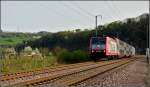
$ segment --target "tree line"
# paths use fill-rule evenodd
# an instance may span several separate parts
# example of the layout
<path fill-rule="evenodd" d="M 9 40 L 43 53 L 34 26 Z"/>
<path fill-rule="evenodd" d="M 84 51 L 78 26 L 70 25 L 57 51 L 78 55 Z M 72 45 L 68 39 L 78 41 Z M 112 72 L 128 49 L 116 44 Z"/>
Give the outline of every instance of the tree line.
<path fill-rule="evenodd" d="M 129 18 L 123 21 L 115 21 L 108 24 L 98 26 L 98 35 L 101 36 L 107 36 L 116 37 L 132 45 L 136 48 L 137 53 L 145 53 L 145 49 L 147 46 L 147 32 L 149 24 L 149 15 L 150 14 L 146 13 L 134 18 Z M 23 41 L 23 43 L 17 44 L 15 48 L 17 52 L 20 52 L 23 48 L 27 46 L 31 46 L 33 49 L 36 48 L 47 48 L 51 50 L 56 48 L 57 47 L 65 48 L 71 51 L 76 50 L 83 50 L 88 51 L 90 37 L 95 36 L 95 29 L 87 29 L 83 30 L 79 29 L 74 30 L 76 31 L 65 31 L 54 33 L 48 33 L 40 38 L 39 39 Z M 42 31 L 41 33 L 43 33 Z"/>

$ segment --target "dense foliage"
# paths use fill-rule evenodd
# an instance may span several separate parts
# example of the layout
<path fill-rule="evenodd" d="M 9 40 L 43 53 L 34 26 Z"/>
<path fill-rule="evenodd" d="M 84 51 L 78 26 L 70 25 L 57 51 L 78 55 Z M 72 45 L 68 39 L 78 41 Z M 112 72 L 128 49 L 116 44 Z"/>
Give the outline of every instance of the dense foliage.
<path fill-rule="evenodd" d="M 124 41 L 132 45 L 136 48 L 136 51 L 140 53 L 144 53 L 147 45 L 147 32 L 149 24 L 149 14 L 144 14 L 140 16 L 135 18 L 129 18 L 123 21 L 117 21 L 104 25 L 99 25 L 98 30 L 99 37 L 101 35 L 107 35 L 113 37 L 118 37 L 119 39 Z M 39 39 L 32 41 L 29 40 L 21 44 L 18 44 L 16 47 L 16 48 L 19 52 L 24 46 L 28 46 L 28 45 L 34 48 L 46 47 L 50 49 L 54 49 L 54 48 L 59 46 L 59 47 L 68 49 L 69 50 L 77 50 L 79 49 L 88 51 L 89 41 L 89 39 L 90 37 L 95 35 L 95 29 L 91 30 L 84 29 L 86 30 L 82 31 L 79 29 L 75 30 L 77 31 L 67 31 L 59 32 L 51 34 L 48 34 Z"/>
<path fill-rule="evenodd" d="M 91 60 L 88 53 L 84 52 L 85 51 L 78 50 L 71 52 L 67 50 L 63 49 L 64 50 L 59 51 L 59 53 L 57 53 L 56 57 L 57 55 L 56 59 L 57 57 L 57 62 L 60 63 L 75 63 L 87 61 Z"/>

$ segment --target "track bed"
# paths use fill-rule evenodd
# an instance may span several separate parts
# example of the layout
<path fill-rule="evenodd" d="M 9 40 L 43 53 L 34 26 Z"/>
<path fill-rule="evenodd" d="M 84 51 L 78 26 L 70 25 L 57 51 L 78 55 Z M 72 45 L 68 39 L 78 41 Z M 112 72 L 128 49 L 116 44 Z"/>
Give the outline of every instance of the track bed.
<path fill-rule="evenodd" d="M 126 66 L 132 62 L 138 60 L 138 58 L 127 58 L 123 59 L 113 60 L 108 61 L 92 62 L 88 62 L 75 64 L 71 64 L 63 66 L 53 67 L 55 68 L 46 69 L 35 71 L 34 72 L 34 73 L 29 72 L 25 72 L 22 74 L 15 74 L 16 75 L 14 78 L 14 75 L 10 75 L 10 79 L 6 74 L 5 76 L 1 76 L 1 81 L 0 81 L 2 85 L 1 86 L 16 86 L 20 87 L 25 86 L 47 86 L 45 85 L 54 86 L 75 86 L 80 84 L 86 81 L 99 75 L 101 75 L 105 73 L 113 70 L 120 67 Z M 24 74 L 25 73 L 27 74 Z"/>

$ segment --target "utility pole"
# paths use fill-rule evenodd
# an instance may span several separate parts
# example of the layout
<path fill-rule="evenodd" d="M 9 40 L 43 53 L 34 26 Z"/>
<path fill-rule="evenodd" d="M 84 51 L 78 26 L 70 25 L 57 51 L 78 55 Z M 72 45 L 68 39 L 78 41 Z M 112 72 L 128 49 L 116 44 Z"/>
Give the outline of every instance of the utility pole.
<path fill-rule="evenodd" d="M 98 33 L 97 30 L 97 16 L 95 16 L 96 20 L 95 18 L 96 22 L 95 20 L 96 24 L 96 38 L 98 36 L 97 33 Z"/>
<path fill-rule="evenodd" d="M 147 48 L 149 48 L 149 26 L 147 26 Z"/>
<path fill-rule="evenodd" d="M 147 26 L 147 35 L 146 33 L 147 37 L 147 42 L 146 51 L 146 55 L 148 63 L 150 62 L 150 55 L 149 51 L 150 53 L 149 42 L 149 26 Z M 150 63 L 149 66 L 150 68 Z"/>
<path fill-rule="evenodd" d="M 102 20 L 102 15 L 96 15 L 95 17 L 96 29 L 96 38 L 98 35 L 98 31 L 97 20 L 98 16 L 100 16 Z"/>

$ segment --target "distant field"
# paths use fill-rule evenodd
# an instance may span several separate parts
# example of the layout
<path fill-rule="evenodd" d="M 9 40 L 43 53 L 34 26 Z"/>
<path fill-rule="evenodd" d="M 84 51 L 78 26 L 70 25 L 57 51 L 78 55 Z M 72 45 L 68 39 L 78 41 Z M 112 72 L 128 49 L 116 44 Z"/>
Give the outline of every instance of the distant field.
<path fill-rule="evenodd" d="M 25 38 L 24 36 L 24 38 L 20 37 L 4 37 L 6 38 L 0 37 L 0 45 L 17 45 L 15 44 L 20 43 L 24 40 L 30 39 L 29 38 Z"/>
<path fill-rule="evenodd" d="M 0 45 L 15 45 L 22 42 L 22 41 L 32 39 L 36 39 L 36 37 L 40 37 L 33 34 L 17 33 L 1 33 L 0 36 Z"/>

